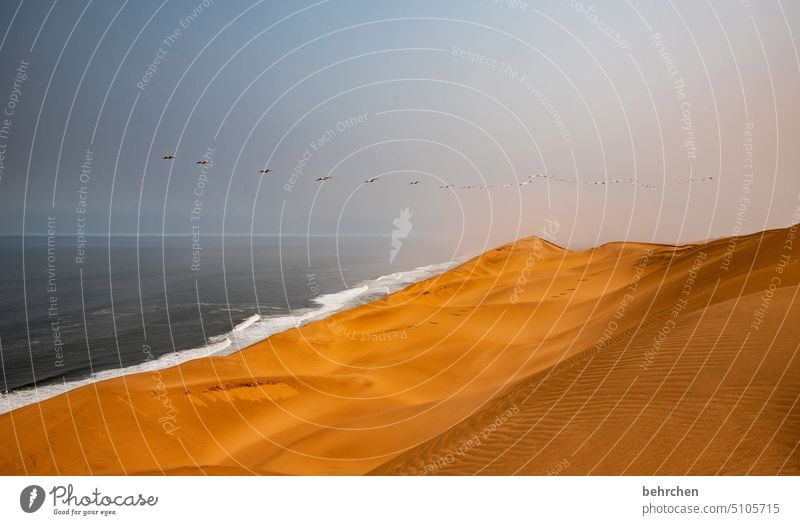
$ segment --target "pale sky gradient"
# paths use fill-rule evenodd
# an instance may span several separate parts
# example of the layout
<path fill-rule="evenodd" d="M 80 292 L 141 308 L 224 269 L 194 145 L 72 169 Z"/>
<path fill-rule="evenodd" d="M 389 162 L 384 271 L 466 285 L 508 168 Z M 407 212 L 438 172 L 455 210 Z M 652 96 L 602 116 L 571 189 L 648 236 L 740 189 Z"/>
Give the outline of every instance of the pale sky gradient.
<path fill-rule="evenodd" d="M 1 232 L 43 232 L 47 216 L 56 216 L 58 234 L 76 235 L 80 186 L 86 186 L 86 226 L 91 233 L 191 233 L 194 224 L 201 233 L 390 234 L 402 207 L 412 210 L 410 241 L 432 235 L 462 249 L 477 249 L 539 232 L 548 220 L 559 222 L 557 243 L 581 248 L 614 240 L 685 242 L 790 225 L 800 200 L 800 62 L 795 44 L 800 41 L 800 3 L 784 1 L 632 1 L 628 2 L 512 1 L 215 1 L 198 10 L 199 1 L 136 1 L 0 2 L 0 104 L 16 101 L 5 145 L 0 193 Z M 517 183 L 537 172 L 584 182 L 628 178 L 659 187 L 654 191 L 631 185 L 566 184 L 538 179 L 524 187 L 463 190 L 460 186 Z M 196 222 L 191 222 L 202 157 L 208 148 L 215 148 Z M 88 182 L 81 184 L 81 167 L 88 149 L 94 152 Z M 16 69 L 27 61 L 27 78 L 20 82 Z M 713 181 L 676 185 L 692 176 Z M 274 172 L 263 178 L 256 172 L 267 164 Z M 363 179 L 384 176 L 377 184 L 361 185 Z M 334 179 L 322 185 L 314 180 L 328 174 Z M 166 152 L 177 155 L 174 162 L 160 160 Z M 300 163 L 305 164 L 294 182 L 291 174 Z M 752 179 L 745 159 L 752 153 Z"/>

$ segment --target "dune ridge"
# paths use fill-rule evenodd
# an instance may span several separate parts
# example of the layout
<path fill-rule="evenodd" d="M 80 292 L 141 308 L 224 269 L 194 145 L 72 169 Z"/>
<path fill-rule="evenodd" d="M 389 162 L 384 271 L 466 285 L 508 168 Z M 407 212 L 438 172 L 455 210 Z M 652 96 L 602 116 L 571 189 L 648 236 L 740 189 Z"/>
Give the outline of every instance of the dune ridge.
<path fill-rule="evenodd" d="M 230 356 L 203 358 L 163 370 L 106 380 L 0 415 L 0 474 L 623 474 L 800 474 L 800 363 L 799 248 L 794 227 L 682 246 L 614 242 L 586 251 L 569 251 L 535 236 L 491 250 L 447 272 L 373 302 L 279 334 Z"/>

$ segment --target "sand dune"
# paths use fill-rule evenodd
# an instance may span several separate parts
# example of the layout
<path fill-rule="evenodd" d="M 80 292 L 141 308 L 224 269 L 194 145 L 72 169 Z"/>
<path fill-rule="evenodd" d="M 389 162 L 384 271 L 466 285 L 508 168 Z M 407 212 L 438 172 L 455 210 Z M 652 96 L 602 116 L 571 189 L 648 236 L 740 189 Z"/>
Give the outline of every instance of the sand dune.
<path fill-rule="evenodd" d="M 0 474 L 367 474 L 800 474 L 800 321 L 797 299 L 800 282 L 800 244 L 794 244 L 795 227 L 750 236 L 681 247 L 617 242 L 586 251 L 569 251 L 533 237 L 488 252 L 446 273 L 369 304 L 271 337 L 234 355 L 195 360 L 170 369 L 122 377 L 94 384 L 0 416 Z"/>

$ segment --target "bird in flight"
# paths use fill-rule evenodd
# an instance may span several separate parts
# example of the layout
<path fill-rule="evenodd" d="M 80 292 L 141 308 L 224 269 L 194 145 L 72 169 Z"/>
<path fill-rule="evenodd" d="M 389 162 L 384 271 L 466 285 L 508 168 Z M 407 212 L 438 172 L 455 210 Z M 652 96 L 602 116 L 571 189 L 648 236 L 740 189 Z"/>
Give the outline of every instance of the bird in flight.
<path fill-rule="evenodd" d="M 258 173 L 263 174 L 267 174 L 271 172 L 273 170 L 271 169 L 262 169 L 258 171 Z"/>
<path fill-rule="evenodd" d="M 416 185 L 420 183 L 420 181 L 416 180 L 411 182 L 410 181 L 409 185 Z"/>
<path fill-rule="evenodd" d="M 201 160 L 197 162 L 196 163 L 196 164 L 201 165 L 208 165 L 209 163 L 209 161 L 204 159 L 205 160 Z"/>
<path fill-rule="evenodd" d="M 162 157 L 163 160 L 173 160 L 176 158 L 173 155 L 169 154 Z"/>
<path fill-rule="evenodd" d="M 625 184 L 637 186 L 648 190 L 655 191 L 660 187 L 650 184 L 643 183 L 631 178 L 627 178 L 604 180 L 587 181 L 575 179 L 568 179 L 559 177 L 552 175 L 536 174 L 534 175 L 528 175 L 528 179 L 542 178 L 562 183 L 581 185 L 606 186 L 620 184 Z M 695 182 L 706 182 L 714 179 L 711 177 L 705 177 L 701 179 L 697 178 L 692 178 L 675 181 L 667 184 L 661 187 L 663 189 L 675 185 L 680 185 Z M 529 180 L 521 184 L 527 184 L 534 181 Z"/>
<path fill-rule="evenodd" d="M 320 177 L 315 180 L 317 181 L 325 181 L 333 178 L 331 177 L 333 176 L 323 176 L 325 177 Z"/>
<path fill-rule="evenodd" d="M 371 183 L 375 182 L 379 180 L 377 177 L 374 177 L 369 179 L 363 182 L 366 184 L 367 183 Z"/>
<path fill-rule="evenodd" d="M 441 186 L 438 188 L 443 189 L 447 189 L 453 186 L 452 184 L 448 184 L 446 185 Z"/>

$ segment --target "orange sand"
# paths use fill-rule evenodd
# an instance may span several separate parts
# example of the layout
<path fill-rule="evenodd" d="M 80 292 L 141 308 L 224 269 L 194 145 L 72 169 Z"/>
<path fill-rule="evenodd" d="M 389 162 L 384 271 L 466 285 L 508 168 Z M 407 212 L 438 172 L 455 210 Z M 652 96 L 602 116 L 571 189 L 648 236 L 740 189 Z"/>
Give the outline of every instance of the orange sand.
<path fill-rule="evenodd" d="M 800 474 L 800 306 L 796 300 L 800 281 L 800 244 L 793 228 L 681 247 L 616 242 L 587 251 L 571 252 L 533 237 L 493 250 L 446 273 L 369 304 L 271 337 L 232 356 L 198 359 L 173 368 L 99 382 L 0 416 L 0 474 L 513 474 Z"/>

